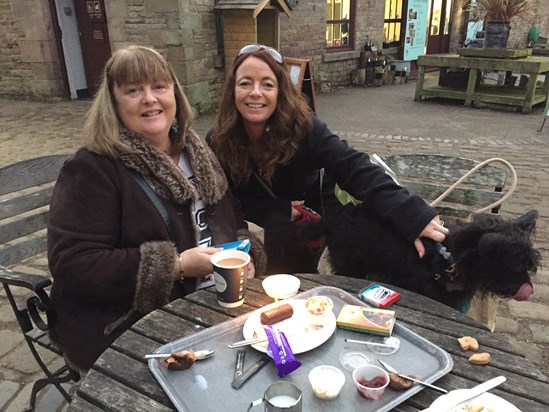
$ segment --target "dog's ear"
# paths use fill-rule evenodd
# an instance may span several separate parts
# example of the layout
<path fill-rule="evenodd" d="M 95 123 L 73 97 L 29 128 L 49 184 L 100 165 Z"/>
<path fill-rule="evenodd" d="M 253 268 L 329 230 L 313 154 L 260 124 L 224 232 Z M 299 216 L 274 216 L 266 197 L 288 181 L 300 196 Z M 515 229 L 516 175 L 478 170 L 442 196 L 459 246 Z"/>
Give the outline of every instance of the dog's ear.
<path fill-rule="evenodd" d="M 522 216 L 516 219 L 515 221 L 522 230 L 527 231 L 531 235 L 534 231 L 539 214 L 537 210 L 531 210 Z"/>
<path fill-rule="evenodd" d="M 512 252 L 512 245 L 507 236 L 499 233 L 488 233 L 481 236 L 478 243 L 478 249 L 480 254 L 485 256 L 494 255 L 506 254 Z"/>

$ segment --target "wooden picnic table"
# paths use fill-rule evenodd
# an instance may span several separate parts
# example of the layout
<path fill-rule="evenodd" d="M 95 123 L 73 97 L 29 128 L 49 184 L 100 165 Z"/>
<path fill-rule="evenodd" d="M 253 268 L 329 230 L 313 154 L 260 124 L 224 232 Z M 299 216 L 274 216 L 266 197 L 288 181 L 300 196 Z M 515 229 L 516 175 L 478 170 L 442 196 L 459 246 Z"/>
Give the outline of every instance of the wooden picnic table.
<path fill-rule="evenodd" d="M 519 106 L 524 113 L 529 113 L 533 105 L 545 102 L 549 92 L 549 56 L 531 56 L 520 58 L 495 58 L 464 56 L 456 54 L 434 54 L 419 56 L 418 61 L 418 80 L 416 84 L 415 100 L 420 100 L 427 97 L 440 97 L 452 99 L 464 100 L 464 105 L 471 105 L 474 101 Z M 427 67 L 435 67 L 440 69 L 440 76 L 444 75 L 448 69 L 468 69 L 468 79 L 467 88 L 462 89 L 455 87 L 436 85 L 427 87 L 424 83 L 425 72 Z M 479 83 L 479 74 L 481 70 L 500 71 L 510 74 L 514 73 L 528 75 L 528 81 L 525 87 L 515 86 L 499 86 L 495 84 L 485 84 Z M 538 75 L 545 75 L 543 87 L 537 87 Z"/>
<path fill-rule="evenodd" d="M 103 353 L 80 384 L 68 411 L 174 411 L 172 403 L 149 369 L 143 355 L 155 352 L 159 346 L 231 319 L 272 303 L 272 299 L 264 294 L 260 279 L 249 279 L 245 303 L 240 307 L 232 309 L 223 308 L 217 304 L 215 292 L 212 288 L 195 292 L 147 315 L 128 330 Z M 448 352 L 455 363 L 451 371 L 435 382 L 448 390 L 468 388 L 499 375 L 507 376 L 507 381 L 490 392 L 510 402 L 524 412 L 549 411 L 548 379 L 528 360 L 499 334 L 490 332 L 481 324 L 451 308 L 412 292 L 391 287 L 401 293 L 401 298 L 393 307 L 397 312 L 397 321 Z M 333 275 L 297 274 L 301 281 L 301 292 L 320 286 L 335 286 L 354 295 L 372 282 Z M 456 339 L 465 335 L 476 336 L 483 351 L 491 353 L 492 361 L 486 366 L 473 365 L 467 361 L 471 351 L 464 352 L 460 348 Z M 416 411 L 426 407 L 441 394 L 427 388 L 423 389 L 393 410 L 403 412 Z M 231 399 L 227 399 L 222 409 L 231 412 Z"/>

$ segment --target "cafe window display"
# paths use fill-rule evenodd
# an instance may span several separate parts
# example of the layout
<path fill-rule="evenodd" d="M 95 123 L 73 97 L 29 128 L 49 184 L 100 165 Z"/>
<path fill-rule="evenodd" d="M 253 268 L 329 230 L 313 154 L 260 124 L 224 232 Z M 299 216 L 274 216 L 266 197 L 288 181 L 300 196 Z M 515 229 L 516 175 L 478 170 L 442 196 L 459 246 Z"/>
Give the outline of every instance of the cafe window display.
<path fill-rule="evenodd" d="M 386 0 L 385 3 L 384 28 L 384 44 L 386 47 L 399 46 L 401 41 L 401 30 L 403 18 L 402 14 L 403 4 L 403 0 Z"/>
<path fill-rule="evenodd" d="M 356 0 L 327 0 L 326 18 L 327 22 L 326 31 L 326 45 L 328 49 L 352 49 L 354 41 L 353 37 L 354 29 L 354 8 Z"/>

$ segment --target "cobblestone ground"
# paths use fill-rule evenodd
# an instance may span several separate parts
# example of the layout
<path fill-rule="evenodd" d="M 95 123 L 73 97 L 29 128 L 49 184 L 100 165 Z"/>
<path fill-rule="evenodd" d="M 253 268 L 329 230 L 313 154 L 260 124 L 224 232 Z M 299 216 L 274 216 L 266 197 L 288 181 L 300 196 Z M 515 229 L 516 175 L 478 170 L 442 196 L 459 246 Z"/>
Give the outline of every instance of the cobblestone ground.
<path fill-rule="evenodd" d="M 517 216 L 535 207 L 540 213 L 536 237 L 536 243 L 545 259 L 549 254 L 548 228 L 549 204 L 543 197 L 549 192 L 549 122 L 541 133 L 536 132 L 542 120 L 542 108 L 535 108 L 532 114 L 521 114 L 508 109 L 500 110 L 466 107 L 454 102 L 436 101 L 413 102 L 414 82 L 406 84 L 374 88 L 351 88 L 317 96 L 317 110 L 321 118 L 327 122 L 331 129 L 358 149 L 380 154 L 417 153 L 444 154 L 471 158 L 480 161 L 493 157 L 504 158 L 513 164 L 519 176 L 518 188 L 502 209 L 503 216 Z M 49 103 L 26 102 L 0 99 L 0 167 L 21 160 L 47 154 L 72 152 L 80 146 L 80 130 L 90 103 L 81 101 Z M 534 295 L 529 302 L 504 301 L 499 304 L 496 329 L 549 376 L 549 269 L 543 268 L 534 281 Z M 19 333 L 3 289 L 0 293 L 0 411 L 21 412 L 27 404 L 32 383 L 42 375 Z M 41 273 L 47 272 L 47 260 L 41 256 L 16 267 L 22 270 Z M 203 135 L 213 124 L 214 114 L 196 119 L 195 128 Z M 58 407 L 49 391 L 37 410 L 50 411 Z M 52 364 L 60 361 L 54 357 L 49 357 Z"/>

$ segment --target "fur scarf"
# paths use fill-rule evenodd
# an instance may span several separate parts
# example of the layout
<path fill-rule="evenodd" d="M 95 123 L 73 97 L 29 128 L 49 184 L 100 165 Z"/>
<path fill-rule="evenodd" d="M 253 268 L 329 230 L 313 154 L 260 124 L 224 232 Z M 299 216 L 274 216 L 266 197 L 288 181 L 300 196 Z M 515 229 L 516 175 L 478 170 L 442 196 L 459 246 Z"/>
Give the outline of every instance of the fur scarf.
<path fill-rule="evenodd" d="M 145 139 L 127 129 L 123 129 L 121 133 L 121 139 L 132 148 L 135 152 L 122 154 L 120 158 L 125 166 L 140 173 L 157 194 L 161 197 L 179 204 L 191 201 L 196 201 L 201 196 L 206 204 L 215 204 L 222 198 L 228 188 L 228 183 L 220 164 L 211 150 L 203 140 L 193 131 L 189 129 L 185 137 L 185 148 L 191 167 L 197 180 L 200 194 L 197 189 L 186 177 L 179 167 L 165 154 L 161 152 Z"/>

